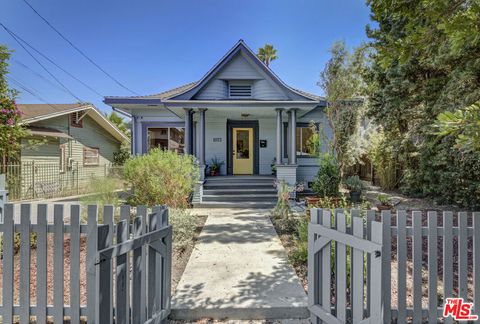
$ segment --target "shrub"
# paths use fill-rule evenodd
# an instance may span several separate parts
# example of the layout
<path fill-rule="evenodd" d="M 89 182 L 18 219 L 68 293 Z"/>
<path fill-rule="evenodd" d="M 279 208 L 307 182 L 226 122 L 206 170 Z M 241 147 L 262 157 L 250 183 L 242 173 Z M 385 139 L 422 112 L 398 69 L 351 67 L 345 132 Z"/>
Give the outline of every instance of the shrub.
<path fill-rule="evenodd" d="M 173 247 L 178 250 L 182 251 L 186 249 L 188 246 L 193 245 L 193 241 L 194 235 L 197 225 L 197 218 L 187 209 L 170 209 L 169 214 L 169 221 L 172 226 L 173 230 Z"/>
<path fill-rule="evenodd" d="M 103 222 L 103 207 L 106 205 L 111 205 L 116 206 L 120 205 L 120 200 L 117 191 L 121 186 L 121 180 L 117 177 L 111 176 L 113 177 L 101 178 L 91 178 L 89 184 L 90 191 L 94 192 L 94 194 L 88 195 L 81 199 L 81 204 L 85 206 L 90 205 L 98 205 L 98 218 L 99 222 Z M 86 212 L 87 210 L 83 208 L 82 219 L 84 221 L 86 221 L 87 216 Z"/>
<path fill-rule="evenodd" d="M 344 182 L 345 187 L 349 190 L 355 192 L 361 192 L 366 189 L 365 185 L 359 177 L 358 175 L 354 175 L 347 178 Z"/>
<path fill-rule="evenodd" d="M 339 187 L 341 179 L 340 174 L 338 163 L 336 159 L 332 154 L 328 153 L 320 154 L 319 161 L 319 170 L 315 179 L 312 185 L 314 192 L 320 197 L 339 197 Z"/>
<path fill-rule="evenodd" d="M 309 223 L 307 218 L 303 218 L 296 224 L 296 235 L 294 238 L 294 245 L 295 247 L 291 255 L 290 259 L 294 265 L 306 264 L 308 259 L 308 223 Z"/>
<path fill-rule="evenodd" d="M 189 203 L 189 197 L 193 190 L 195 185 L 199 178 L 199 171 L 194 162 L 194 157 L 190 155 L 180 155 L 170 150 L 153 149 L 146 155 L 134 157 L 126 161 L 124 167 L 124 172 L 125 178 L 131 186 L 134 192 L 130 202 L 134 205 L 144 205 L 151 206 L 164 204 L 174 208 L 178 208 L 187 207 Z"/>

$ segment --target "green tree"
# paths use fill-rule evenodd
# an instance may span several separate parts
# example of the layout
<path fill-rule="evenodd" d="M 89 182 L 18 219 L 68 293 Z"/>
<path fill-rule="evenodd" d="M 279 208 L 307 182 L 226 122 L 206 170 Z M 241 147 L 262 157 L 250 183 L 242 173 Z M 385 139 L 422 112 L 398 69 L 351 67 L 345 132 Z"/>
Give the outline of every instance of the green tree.
<path fill-rule="evenodd" d="M 15 99 L 17 94 L 15 90 L 9 88 L 6 78 L 8 71 L 8 61 L 10 57 L 10 52 L 6 46 L 0 45 L 0 108 L 1 112 L 0 119 L 0 155 L 2 158 L 2 163 L 4 166 L 9 162 L 18 157 L 18 154 L 21 148 L 21 138 L 25 137 L 27 133 L 24 127 L 19 123 L 21 118 L 22 113 L 15 103 Z"/>
<path fill-rule="evenodd" d="M 447 111 L 438 115 L 436 124 L 433 126 L 437 129 L 434 133 L 443 137 L 451 135 L 455 137 L 458 149 L 467 152 L 472 151 L 476 151 L 480 152 L 480 102 L 479 102 L 462 109 L 459 109 L 453 112 Z"/>
<path fill-rule="evenodd" d="M 324 90 L 328 104 L 326 111 L 330 127 L 333 131 L 332 148 L 337 157 L 342 176 L 345 172 L 345 169 L 352 163 L 349 158 L 353 155 L 349 151 L 352 147 L 350 142 L 353 136 L 358 130 L 361 118 L 363 115 L 362 108 L 365 102 L 366 84 L 363 79 L 363 75 L 367 65 L 367 47 L 363 45 L 350 52 L 343 41 L 338 41 L 333 44 L 330 50 L 331 56 L 320 75 L 320 80 L 317 84 Z"/>
<path fill-rule="evenodd" d="M 259 48 L 258 51 L 257 55 L 260 60 L 264 62 L 267 67 L 268 67 L 270 63 L 278 58 L 277 54 L 277 50 L 270 44 L 265 44 L 264 47 Z"/>
<path fill-rule="evenodd" d="M 125 134 L 125 135 L 130 136 L 130 130 L 127 124 L 123 118 L 118 114 L 116 112 L 112 111 L 111 113 L 106 116 L 109 121 L 116 126 L 119 130 Z"/>
<path fill-rule="evenodd" d="M 377 23 L 375 28 L 367 27 L 367 33 L 375 50 L 371 55 L 372 59 L 371 69 L 367 75 L 369 100 L 368 115 L 383 129 L 389 151 L 393 147 L 401 176 L 400 185 L 406 192 L 430 195 L 444 202 L 473 205 L 480 204 L 480 178 L 478 170 L 478 154 L 459 154 L 454 136 L 450 135 L 439 138 L 436 134 L 432 134 L 432 128 L 437 122 L 437 116 L 444 113 L 448 114 L 460 108 L 469 106 L 480 100 L 480 23 L 480 3 L 476 0 L 429 0 L 411 1 L 405 0 L 395 1 L 369 0 L 372 19 Z M 462 197 L 447 195 L 451 191 L 461 193 Z"/>

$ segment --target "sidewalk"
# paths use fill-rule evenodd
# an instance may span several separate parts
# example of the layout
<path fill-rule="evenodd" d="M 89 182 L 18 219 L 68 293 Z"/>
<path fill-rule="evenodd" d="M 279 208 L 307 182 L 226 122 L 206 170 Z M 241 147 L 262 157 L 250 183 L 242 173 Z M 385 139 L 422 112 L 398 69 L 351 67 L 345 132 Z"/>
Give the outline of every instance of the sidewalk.
<path fill-rule="evenodd" d="M 269 210 L 224 209 L 210 210 L 203 209 L 200 213 L 210 213 L 172 300 L 172 319 L 192 320 L 204 318 L 225 319 L 285 319 L 308 318 L 307 297 L 293 269 L 288 262 L 286 253 L 267 215 Z"/>

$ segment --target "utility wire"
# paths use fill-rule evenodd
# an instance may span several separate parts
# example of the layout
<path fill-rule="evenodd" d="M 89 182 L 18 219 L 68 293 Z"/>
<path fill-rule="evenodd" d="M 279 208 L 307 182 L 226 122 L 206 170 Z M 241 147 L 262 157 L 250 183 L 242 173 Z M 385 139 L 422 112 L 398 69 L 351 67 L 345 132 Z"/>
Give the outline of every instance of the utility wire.
<path fill-rule="evenodd" d="M 23 0 L 44 22 L 71 46 L 86 59 L 121 87 L 132 93 L 136 95 L 140 95 L 127 87 L 114 77 L 106 71 L 100 66 L 92 59 L 88 56 L 81 50 L 75 45 L 65 36 L 57 29 L 45 18 L 27 1 Z"/>
<path fill-rule="evenodd" d="M 74 76 L 74 75 L 63 68 L 50 58 L 41 52 L 26 41 L 12 31 L 11 32 L 11 33 L 26 45 L 38 54 L 55 66 L 69 76 L 90 90 L 102 98 L 104 97 L 103 95 L 93 88 L 86 83 Z"/>
<path fill-rule="evenodd" d="M 57 78 L 33 55 L 23 44 L 20 40 L 16 38 L 15 34 L 12 32 L 4 25 L 0 22 L 0 26 L 2 26 L 18 44 L 36 61 L 53 79 L 58 83 L 73 97 L 78 101 L 83 102 L 83 100 L 78 97 L 69 89 Z"/>
<path fill-rule="evenodd" d="M 35 70 L 31 68 L 27 65 L 23 63 L 16 59 L 13 60 L 13 61 L 27 70 L 34 74 L 38 77 L 45 81 L 57 89 L 68 94 L 68 92 L 64 89 L 53 82 L 51 80 Z"/>
<path fill-rule="evenodd" d="M 31 89 L 30 89 L 25 85 L 23 83 L 12 77 L 7 75 L 7 78 L 19 87 L 33 96 L 44 103 L 50 105 L 47 101 L 40 96 L 37 92 Z"/>

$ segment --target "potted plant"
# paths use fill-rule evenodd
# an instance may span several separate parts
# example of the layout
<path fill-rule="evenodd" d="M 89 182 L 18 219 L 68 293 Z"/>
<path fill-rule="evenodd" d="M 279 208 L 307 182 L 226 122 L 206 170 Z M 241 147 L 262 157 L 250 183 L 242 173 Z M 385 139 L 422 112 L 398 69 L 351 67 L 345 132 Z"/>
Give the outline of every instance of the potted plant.
<path fill-rule="evenodd" d="M 211 159 L 209 167 L 210 173 L 211 176 L 215 176 L 219 174 L 220 172 L 221 167 L 224 163 L 224 161 L 220 160 L 215 156 L 215 157 Z"/>
<path fill-rule="evenodd" d="M 349 190 L 350 198 L 351 201 L 356 203 L 360 202 L 360 200 L 362 192 L 365 188 L 365 186 L 361 179 L 356 175 L 347 178 L 344 182 L 345 187 Z"/>
<path fill-rule="evenodd" d="M 392 209 L 393 206 L 391 197 L 385 194 L 381 194 L 377 196 L 377 200 L 380 202 L 376 206 L 379 211 Z"/>
<path fill-rule="evenodd" d="M 317 205 L 320 199 L 318 198 L 323 198 L 328 197 L 332 200 L 341 200 L 340 196 L 339 187 L 341 181 L 339 168 L 338 163 L 336 159 L 332 154 L 328 153 L 324 153 L 319 155 L 319 170 L 315 179 L 312 184 L 312 188 L 316 195 L 316 197 L 307 197 L 307 204 L 311 206 Z"/>

